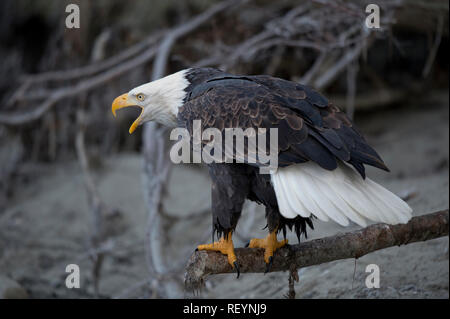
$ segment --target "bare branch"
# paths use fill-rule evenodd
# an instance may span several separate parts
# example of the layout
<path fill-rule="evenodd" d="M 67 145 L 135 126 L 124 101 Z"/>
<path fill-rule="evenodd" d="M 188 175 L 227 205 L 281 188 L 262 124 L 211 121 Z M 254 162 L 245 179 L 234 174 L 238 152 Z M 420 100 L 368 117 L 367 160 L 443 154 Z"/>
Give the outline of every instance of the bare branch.
<path fill-rule="evenodd" d="M 75 142 L 77 156 L 82 170 L 88 203 L 91 212 L 92 224 L 92 228 L 89 245 L 92 252 L 90 256 L 93 262 L 93 267 L 92 272 L 94 284 L 94 288 L 95 296 L 98 297 L 99 289 L 100 273 L 103 261 L 105 255 L 103 251 L 97 249 L 105 239 L 104 222 L 104 216 L 108 209 L 101 199 L 98 190 L 90 173 L 89 165 L 85 145 L 85 128 L 86 124 L 84 111 L 80 107 L 77 111 L 78 130 Z"/>
<path fill-rule="evenodd" d="M 137 56 L 110 69 L 104 72 L 79 82 L 74 86 L 68 86 L 60 88 L 50 92 L 48 97 L 42 104 L 31 111 L 18 113 L 0 113 L 0 124 L 15 125 L 21 125 L 31 121 L 39 119 L 45 113 L 58 102 L 64 98 L 72 97 L 84 92 L 91 90 L 106 82 L 111 80 L 128 71 L 148 61 L 153 58 L 157 51 L 157 48 L 152 47 Z"/>
<path fill-rule="evenodd" d="M 158 51 L 158 55 L 156 56 L 153 71 L 152 80 L 155 80 L 161 77 L 165 74 L 165 69 L 169 55 L 173 45 L 177 39 L 191 32 L 210 19 L 220 12 L 226 9 L 243 1 L 241 0 L 228 0 L 220 3 L 216 5 L 195 17 L 186 23 L 179 26 L 170 31 L 166 36 L 160 46 Z"/>
<path fill-rule="evenodd" d="M 365 42 L 361 41 L 360 43 L 356 44 L 354 48 L 346 52 L 338 62 L 325 73 L 315 80 L 313 86 L 319 90 L 324 88 L 330 84 L 343 70 L 356 59 L 360 56 L 365 46 Z"/>
<path fill-rule="evenodd" d="M 436 56 L 439 47 L 441 42 L 442 35 L 444 23 L 444 16 L 440 15 L 438 19 L 437 25 L 437 29 L 436 34 L 433 45 L 431 49 L 422 73 L 423 77 L 426 78 L 430 72 Z"/>
<path fill-rule="evenodd" d="M 354 60 L 353 63 L 350 63 L 347 68 L 347 89 L 346 108 L 346 112 L 350 119 L 353 119 L 355 107 L 356 86 L 358 70 L 359 69 L 359 65 L 357 60 Z"/>
<path fill-rule="evenodd" d="M 275 253 L 272 271 L 286 271 L 342 259 L 353 258 L 358 258 L 374 251 L 394 246 L 398 246 L 420 241 L 424 241 L 449 235 L 449 211 L 447 209 L 436 213 L 414 217 L 406 224 L 391 225 L 383 224 L 377 224 L 352 232 L 314 240 L 295 245 L 283 247 Z M 186 268 L 185 277 L 185 283 L 188 288 L 196 289 L 201 286 L 210 274 L 230 273 L 234 271 L 228 263 L 225 255 L 211 251 L 196 251 L 191 257 Z M 235 252 L 240 265 L 240 273 L 261 273 L 265 271 L 265 265 L 263 257 L 264 249 L 238 248 Z"/>
<path fill-rule="evenodd" d="M 302 84 L 307 84 L 311 83 L 313 79 L 320 70 L 321 67 L 326 58 L 327 58 L 328 54 L 327 52 L 322 52 L 316 59 L 314 63 L 306 73 L 302 76 L 298 82 Z"/>
<path fill-rule="evenodd" d="M 152 33 L 151 35 L 117 54 L 101 62 L 94 63 L 78 68 L 67 70 L 53 71 L 32 75 L 27 75 L 23 76 L 24 81 L 30 84 L 49 81 L 64 81 L 73 80 L 78 78 L 90 76 L 108 69 L 115 66 L 132 57 L 154 44 L 164 35 L 165 31 Z"/>

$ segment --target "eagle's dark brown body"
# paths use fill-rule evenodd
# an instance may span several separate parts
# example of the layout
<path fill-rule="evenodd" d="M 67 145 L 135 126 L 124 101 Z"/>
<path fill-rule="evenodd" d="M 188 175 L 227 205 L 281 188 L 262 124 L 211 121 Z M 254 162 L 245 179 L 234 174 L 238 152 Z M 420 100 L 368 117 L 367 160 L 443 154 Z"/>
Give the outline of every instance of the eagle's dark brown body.
<path fill-rule="evenodd" d="M 387 169 L 380 157 L 365 141 L 361 134 L 354 128 L 347 116 L 320 94 L 308 87 L 297 83 L 267 76 L 239 76 L 228 74 L 216 69 L 191 69 L 185 74 L 190 84 L 186 89 L 185 104 L 179 108 L 178 118 L 179 126 L 186 127 L 192 134 L 192 120 L 202 120 L 202 129 L 213 127 L 222 131 L 226 128 L 278 128 L 278 159 L 280 167 L 311 161 L 316 163 L 326 170 L 335 170 L 340 160 L 351 165 L 365 178 L 364 163 L 383 169 Z M 250 199 L 266 206 L 267 225 L 270 231 L 276 230 L 286 232 L 286 228 L 294 229 L 299 238 L 302 233 L 306 235 L 306 225 L 312 226 L 311 219 L 298 216 L 292 219 L 284 218 L 280 213 L 270 175 L 260 174 L 258 168 L 262 163 L 254 164 L 225 163 L 208 164 L 212 181 L 212 210 L 214 231 L 221 235 L 233 230 L 238 222 L 245 199 Z"/>

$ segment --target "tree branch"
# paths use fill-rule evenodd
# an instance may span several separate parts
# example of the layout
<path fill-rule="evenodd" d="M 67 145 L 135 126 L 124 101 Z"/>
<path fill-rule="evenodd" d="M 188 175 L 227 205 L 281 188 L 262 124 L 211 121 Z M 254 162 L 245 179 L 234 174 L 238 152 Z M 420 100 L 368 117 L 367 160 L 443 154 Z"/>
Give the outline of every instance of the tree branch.
<path fill-rule="evenodd" d="M 293 267 L 296 269 L 342 259 L 353 258 L 358 258 L 374 251 L 394 246 L 398 246 L 420 241 L 424 241 L 449 235 L 449 211 L 447 209 L 436 213 L 414 217 L 406 224 L 391 225 L 383 224 L 377 224 L 352 232 L 314 240 L 295 245 L 287 245 L 276 252 L 271 272 L 288 271 Z M 226 273 L 230 273 L 234 271 L 228 263 L 225 255 L 211 251 L 196 251 L 191 257 L 186 267 L 185 278 L 186 287 L 190 289 L 196 289 L 202 286 L 208 275 Z M 265 265 L 263 257 L 264 249 L 239 248 L 235 250 L 240 267 L 240 273 L 261 273 L 265 271 Z"/>
<path fill-rule="evenodd" d="M 171 30 L 165 37 L 162 43 L 160 44 L 158 53 L 155 59 L 152 77 L 152 81 L 158 79 L 165 74 L 165 69 L 172 47 L 175 43 L 177 39 L 193 31 L 216 15 L 224 10 L 233 6 L 245 2 L 240 0 L 229 0 L 220 3 L 212 7 L 201 14 L 196 16 L 187 22 Z"/>
<path fill-rule="evenodd" d="M 115 55 L 102 61 L 94 61 L 90 64 L 77 68 L 66 70 L 50 71 L 42 73 L 23 76 L 24 81 L 32 84 L 41 82 L 52 81 L 67 81 L 94 75 L 95 74 L 109 69 L 135 56 L 155 44 L 164 34 L 166 30 L 162 31 L 156 32 L 144 39 Z"/>
<path fill-rule="evenodd" d="M 129 60 L 103 72 L 79 82 L 73 86 L 68 85 L 51 91 L 48 95 L 47 99 L 38 106 L 30 111 L 26 112 L 18 112 L 12 113 L 0 112 L 0 124 L 13 125 L 22 125 L 28 122 L 36 120 L 42 116 L 52 107 L 58 102 L 64 98 L 73 97 L 84 92 L 91 90 L 103 84 L 140 65 L 145 63 L 153 58 L 157 51 L 157 47 L 151 47 Z"/>

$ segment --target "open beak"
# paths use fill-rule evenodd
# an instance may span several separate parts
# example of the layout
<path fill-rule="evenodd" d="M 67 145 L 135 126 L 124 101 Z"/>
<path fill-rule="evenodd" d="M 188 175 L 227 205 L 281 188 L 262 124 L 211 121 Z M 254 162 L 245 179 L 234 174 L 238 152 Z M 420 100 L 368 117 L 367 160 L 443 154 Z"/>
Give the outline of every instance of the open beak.
<path fill-rule="evenodd" d="M 140 124 L 140 119 L 144 108 L 138 105 L 134 102 L 130 101 L 127 93 L 121 95 L 114 100 L 112 104 L 112 112 L 115 118 L 116 116 L 116 111 L 119 109 L 131 106 L 138 106 L 142 109 L 141 113 L 138 118 L 134 121 L 129 130 L 129 133 L 132 134 Z"/>

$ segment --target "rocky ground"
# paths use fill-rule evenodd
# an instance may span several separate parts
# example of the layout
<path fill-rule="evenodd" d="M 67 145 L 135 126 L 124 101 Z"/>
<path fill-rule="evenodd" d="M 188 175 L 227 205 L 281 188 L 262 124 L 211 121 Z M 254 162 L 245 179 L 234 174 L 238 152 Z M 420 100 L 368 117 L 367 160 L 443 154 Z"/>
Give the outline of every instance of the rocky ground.
<path fill-rule="evenodd" d="M 59 298 L 89 298 L 94 296 L 92 265 L 89 250 L 89 237 L 92 230 L 92 220 L 88 206 L 80 168 L 77 162 L 48 165 L 23 166 L 20 173 L 27 176 L 15 185 L 14 198 L 9 202 L 6 210 L 0 212 L 0 297 Z M 357 124 L 391 169 L 391 174 L 369 168 L 369 176 L 399 195 L 411 197 L 408 201 L 417 216 L 449 207 L 449 144 L 448 92 L 436 93 L 431 100 L 421 101 L 397 109 L 360 114 L 356 119 Z M 296 286 L 296 298 L 449 298 L 449 238 L 445 238 L 386 249 L 365 256 L 357 260 L 345 260 L 304 268 L 299 271 L 300 281 Z M 100 298 L 144 298 L 152 296 L 146 285 L 148 279 L 145 252 L 146 230 L 146 213 L 141 178 L 141 160 L 139 154 L 124 154 L 101 160 L 95 171 L 95 178 L 103 200 L 118 211 L 107 218 L 109 239 L 104 247 L 106 253 L 101 273 L 99 288 Z M 184 165 L 174 167 L 170 180 L 169 193 L 164 203 L 168 221 L 164 226 L 167 245 L 164 256 L 170 264 L 184 264 L 195 245 L 210 238 L 210 216 L 207 210 L 210 203 L 209 179 L 205 169 Z M 238 281 L 234 275 L 219 275 L 209 279 L 206 287 L 197 298 L 283 298 L 288 292 L 288 273 L 273 273 L 264 276 L 260 274 L 243 274 Z M 240 225 L 237 230 L 243 235 L 236 237 L 236 246 L 244 245 L 247 236 L 258 237 L 265 235 L 262 210 L 259 206 L 250 234 Z M 351 230 L 358 227 L 343 228 L 336 224 L 316 222 L 316 230 L 310 233 L 309 240 Z M 72 263 L 79 264 L 81 272 L 81 289 L 67 289 L 65 285 L 65 266 Z M 368 289 L 365 285 L 367 264 L 377 264 L 380 269 L 380 289 Z M 189 292 L 180 296 L 193 297 Z M 247 217 L 244 211 L 242 226 Z M 198 216 L 192 213 L 206 211 Z M 297 240 L 289 236 L 292 244 Z"/>

